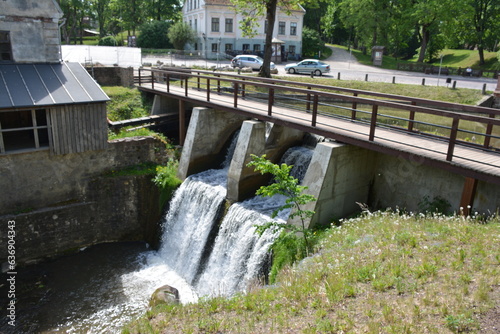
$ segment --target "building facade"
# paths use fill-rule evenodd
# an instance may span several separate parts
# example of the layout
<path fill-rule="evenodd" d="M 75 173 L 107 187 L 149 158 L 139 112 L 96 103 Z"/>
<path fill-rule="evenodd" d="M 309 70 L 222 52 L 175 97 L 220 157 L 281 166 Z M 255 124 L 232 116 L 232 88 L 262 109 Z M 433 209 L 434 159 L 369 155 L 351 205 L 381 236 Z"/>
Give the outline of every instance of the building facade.
<path fill-rule="evenodd" d="M 185 0 L 183 8 L 183 19 L 197 32 L 198 40 L 188 47 L 209 59 L 215 59 L 219 55 L 253 54 L 262 55 L 264 50 L 267 23 L 264 16 L 262 17 L 257 28 L 257 34 L 251 38 L 244 36 L 239 26 L 239 22 L 243 19 L 242 15 L 236 12 L 235 8 L 229 0 Z M 278 8 L 273 33 L 273 40 L 277 42 L 272 48 L 285 59 L 298 59 L 302 52 L 302 38 L 303 18 L 306 12 L 301 6 L 296 10 L 292 10 L 290 15 Z"/>

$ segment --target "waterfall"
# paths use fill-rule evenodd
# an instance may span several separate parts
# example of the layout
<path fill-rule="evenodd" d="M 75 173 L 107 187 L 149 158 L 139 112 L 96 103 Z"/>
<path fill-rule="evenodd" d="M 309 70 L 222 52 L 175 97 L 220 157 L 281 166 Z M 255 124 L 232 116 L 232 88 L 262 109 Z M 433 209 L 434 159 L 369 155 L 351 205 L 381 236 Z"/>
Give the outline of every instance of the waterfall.
<path fill-rule="evenodd" d="M 269 199 L 258 196 L 243 202 L 232 204 L 218 229 L 218 223 L 225 202 L 227 177 L 227 168 L 233 153 L 229 153 L 221 170 L 210 170 L 188 177 L 175 193 L 166 216 L 163 228 L 162 245 L 157 254 L 151 257 L 150 263 L 158 265 L 160 259 L 191 285 L 199 296 L 213 296 L 218 295 L 229 296 L 237 292 L 245 290 L 249 283 L 261 276 L 262 269 L 268 257 L 268 251 L 278 233 L 269 228 L 261 237 L 255 233 L 256 226 L 271 221 L 271 213 L 285 203 L 284 196 L 275 196 Z M 282 160 L 285 164 L 294 165 L 290 174 L 301 179 L 306 170 L 312 155 L 312 150 L 297 146 L 287 151 Z M 286 222 L 290 211 L 283 211 L 276 219 Z M 213 237 L 216 233 L 215 242 Z"/>
<path fill-rule="evenodd" d="M 260 276 L 262 268 L 267 258 L 269 248 L 278 235 L 274 230 L 268 229 L 260 236 L 255 233 L 256 225 L 261 225 L 271 221 L 271 216 L 273 211 L 284 205 L 286 198 L 282 196 L 264 197 L 257 196 L 246 201 L 232 205 L 225 216 L 220 228 L 210 257 L 206 264 L 202 274 L 195 284 L 195 288 L 199 295 L 217 295 L 228 296 L 240 291 L 246 290 L 247 286 Z M 288 150 L 282 158 L 282 162 L 293 166 L 290 174 L 301 181 L 312 157 L 312 150 L 302 147 L 296 147 Z M 290 211 L 284 209 L 274 220 L 284 223 L 287 219 Z"/>
<path fill-rule="evenodd" d="M 176 192 L 165 220 L 160 253 L 167 265 L 183 277 L 187 282 L 192 283 L 197 272 L 209 236 L 218 217 L 226 196 L 227 169 L 220 170 L 210 170 L 188 177 L 182 184 Z"/>

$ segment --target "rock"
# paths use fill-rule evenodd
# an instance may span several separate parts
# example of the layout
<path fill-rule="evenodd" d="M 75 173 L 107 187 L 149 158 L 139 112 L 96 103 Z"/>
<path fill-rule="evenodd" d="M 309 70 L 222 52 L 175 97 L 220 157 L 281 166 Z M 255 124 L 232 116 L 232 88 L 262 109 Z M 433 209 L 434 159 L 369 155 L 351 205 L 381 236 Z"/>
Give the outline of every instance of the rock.
<path fill-rule="evenodd" d="M 149 306 L 152 307 L 162 304 L 178 304 L 179 302 L 179 293 L 177 289 L 168 285 L 165 285 L 155 290 L 150 299 Z"/>

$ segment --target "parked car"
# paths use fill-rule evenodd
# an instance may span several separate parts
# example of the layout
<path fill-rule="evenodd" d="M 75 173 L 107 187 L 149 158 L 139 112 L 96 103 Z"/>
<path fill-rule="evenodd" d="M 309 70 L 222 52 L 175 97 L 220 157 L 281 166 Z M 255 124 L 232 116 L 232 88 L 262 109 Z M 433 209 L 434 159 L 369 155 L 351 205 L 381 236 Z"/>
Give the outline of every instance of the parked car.
<path fill-rule="evenodd" d="M 252 55 L 237 55 L 231 60 L 231 64 L 233 68 L 238 67 L 249 67 L 253 69 L 254 70 L 260 70 L 264 62 L 262 58 L 258 56 Z M 273 71 L 276 67 L 275 65 L 272 61 L 269 68 Z"/>
<path fill-rule="evenodd" d="M 284 70 L 291 74 L 298 73 L 305 73 L 310 74 L 312 73 L 317 76 L 321 76 L 324 73 L 330 72 L 330 66 L 324 62 L 314 59 L 305 59 L 298 63 L 287 64 Z"/>

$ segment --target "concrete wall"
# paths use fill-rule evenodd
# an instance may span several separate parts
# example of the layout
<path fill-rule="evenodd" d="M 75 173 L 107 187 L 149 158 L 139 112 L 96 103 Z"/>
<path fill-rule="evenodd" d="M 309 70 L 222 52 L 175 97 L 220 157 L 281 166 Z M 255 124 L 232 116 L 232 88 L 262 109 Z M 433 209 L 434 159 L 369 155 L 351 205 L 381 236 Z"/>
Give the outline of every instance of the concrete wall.
<path fill-rule="evenodd" d="M 367 203 L 374 171 L 375 153 L 353 146 L 331 142 L 325 142 L 317 145 L 302 184 L 308 187 L 306 192 L 316 197 L 316 202 L 308 204 L 305 209 L 317 212 L 310 221 L 310 226 L 332 223 L 333 220 L 346 217 L 360 211 L 359 203 Z"/>
<path fill-rule="evenodd" d="M 424 165 L 417 157 L 411 160 L 380 154 L 357 147 L 336 143 L 319 143 L 316 148 L 313 157 L 302 184 L 308 187 L 307 193 L 314 195 L 318 201 L 308 204 L 305 208 L 316 212 L 309 225 L 329 224 L 334 220 L 348 216 L 360 211 L 360 205 L 367 205 L 370 210 L 384 210 L 388 208 L 404 210 L 411 212 L 416 212 L 429 209 L 432 202 L 438 202 L 442 200 L 449 205 L 446 213 L 459 213 L 461 199 L 466 177 Z M 490 215 L 500 210 L 500 186 L 479 181 L 471 212 Z"/>
<path fill-rule="evenodd" d="M 0 159 L 0 222 L 16 221 L 17 262 L 21 263 L 57 255 L 89 245 L 110 241 L 120 241 L 145 240 L 154 244 L 158 242 L 158 225 L 161 214 L 158 189 L 151 181 L 153 175 L 139 176 L 114 176 L 113 172 L 125 167 L 146 162 L 164 163 L 168 159 L 164 144 L 150 137 L 124 139 L 111 142 L 107 150 L 86 152 L 78 154 L 50 155 L 47 151 L 3 156 Z M 6 233 L 2 233 L 0 241 L 0 264 L 6 260 Z"/>
<path fill-rule="evenodd" d="M 60 61 L 60 42 L 58 25 L 59 21 L 63 14 L 55 0 L 26 0 L 22 1 L 14 0 L 2 0 L 0 22 L 0 30 L 9 31 L 12 49 L 13 58 L 15 62 L 23 63 L 38 62 L 47 62 L 52 63 Z"/>
<path fill-rule="evenodd" d="M 134 84 L 134 71 L 132 67 L 120 67 L 116 66 L 112 67 L 98 67 L 88 68 L 87 69 L 89 72 L 97 82 L 100 86 L 117 86 L 132 87 Z"/>
<path fill-rule="evenodd" d="M 226 152 L 225 148 L 229 145 L 229 141 L 232 136 L 240 127 L 242 123 L 246 118 L 239 115 L 206 108 L 196 107 L 193 110 L 179 164 L 178 177 L 183 180 L 188 176 L 208 169 L 219 168 L 224 160 Z"/>
<path fill-rule="evenodd" d="M 162 157 L 158 157 L 165 145 L 151 137 L 142 137 L 133 139 L 126 139 L 110 142 L 108 149 L 99 151 L 90 151 L 76 154 L 52 155 L 47 151 L 43 151 L 21 154 L 13 154 L 0 157 L 0 202 L 0 214 L 13 213 L 33 209 L 41 208 L 59 203 L 81 199 L 84 193 L 84 189 L 92 178 L 104 172 L 149 161 L 156 161 Z"/>
<path fill-rule="evenodd" d="M 252 167 L 247 166 L 251 159 L 252 154 L 260 156 L 264 154 L 272 163 L 278 163 L 285 152 L 291 147 L 301 145 L 304 137 L 304 133 L 298 130 L 275 125 L 272 126 L 266 139 L 266 123 L 260 121 L 248 120 L 242 124 L 234 154 L 228 171 L 227 192 L 227 199 L 231 202 L 235 202 L 244 200 L 254 196 L 257 189 L 261 186 L 269 182 L 270 174 L 263 175 Z"/>
<path fill-rule="evenodd" d="M 159 190 L 151 181 L 151 175 L 141 176 L 98 177 L 89 182 L 85 190 L 86 198 L 24 213 L 0 216 L 0 222 L 15 221 L 16 262 L 21 265 L 26 264 L 76 251 L 84 247 L 106 242 L 123 241 L 146 241 L 156 246 L 159 242 L 160 230 L 158 224 L 161 218 L 161 211 L 159 207 Z M 7 241 L 5 232 L 0 240 L 0 263 L 5 263 L 7 258 Z"/>

